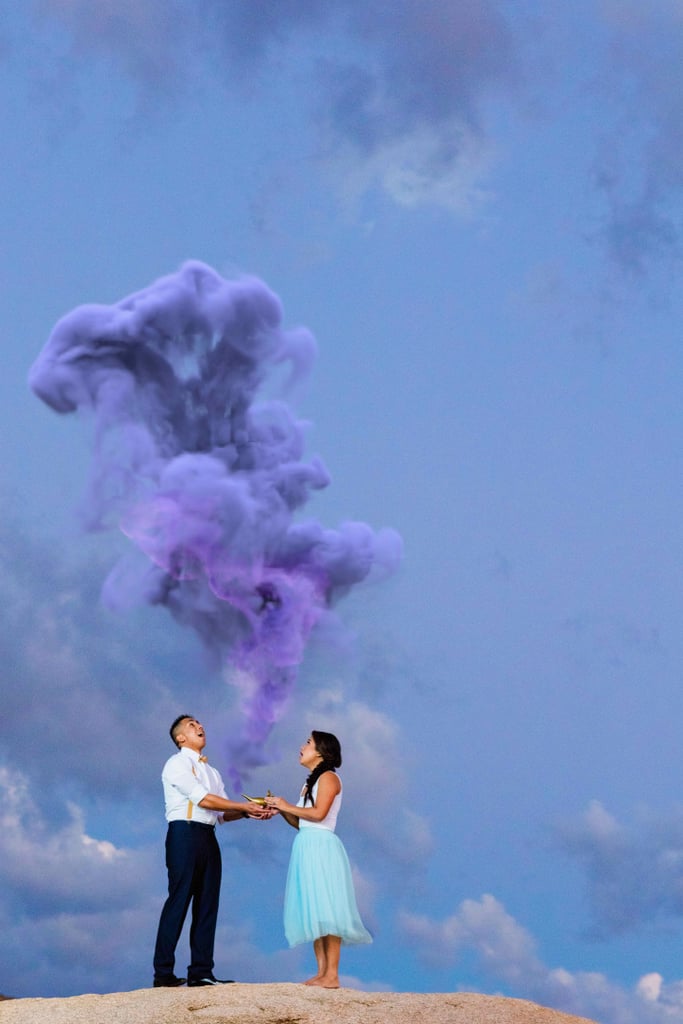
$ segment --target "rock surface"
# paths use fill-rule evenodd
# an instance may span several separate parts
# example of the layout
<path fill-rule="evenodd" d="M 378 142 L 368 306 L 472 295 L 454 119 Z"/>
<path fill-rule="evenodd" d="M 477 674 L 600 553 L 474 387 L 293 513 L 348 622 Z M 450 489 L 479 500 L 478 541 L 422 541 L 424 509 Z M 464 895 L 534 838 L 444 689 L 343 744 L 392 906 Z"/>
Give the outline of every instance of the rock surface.
<path fill-rule="evenodd" d="M 50 1024 L 388 1024 L 552 1024 L 596 1024 L 588 1019 L 569 1015 L 522 1000 L 458 992 L 434 994 L 368 992 L 349 989 L 327 990 L 289 983 L 243 984 L 195 989 L 143 989 L 130 992 L 57 998 L 28 998 L 3 1001 L 0 1010 L 1 1024 L 35 1024 L 46 1021 Z"/>

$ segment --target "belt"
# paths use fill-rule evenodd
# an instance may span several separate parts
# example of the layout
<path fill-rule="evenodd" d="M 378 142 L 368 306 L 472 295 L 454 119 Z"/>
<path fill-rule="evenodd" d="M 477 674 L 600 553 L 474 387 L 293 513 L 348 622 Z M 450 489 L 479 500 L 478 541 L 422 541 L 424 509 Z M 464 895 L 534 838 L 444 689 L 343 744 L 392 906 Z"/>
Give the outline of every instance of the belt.
<path fill-rule="evenodd" d="M 215 830 L 215 824 L 212 824 L 194 821 L 190 821 L 181 819 L 169 821 L 169 826 L 179 826 Z"/>

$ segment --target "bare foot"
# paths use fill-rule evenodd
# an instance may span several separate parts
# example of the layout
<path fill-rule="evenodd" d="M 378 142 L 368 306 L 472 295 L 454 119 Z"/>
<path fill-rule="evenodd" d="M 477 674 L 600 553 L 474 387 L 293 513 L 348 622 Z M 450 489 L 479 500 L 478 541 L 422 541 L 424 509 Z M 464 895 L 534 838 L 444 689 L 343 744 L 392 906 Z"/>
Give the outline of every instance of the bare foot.
<path fill-rule="evenodd" d="M 324 976 L 313 979 L 306 983 L 317 987 L 321 987 L 331 989 L 337 989 L 340 987 L 338 978 L 327 978 Z"/>
<path fill-rule="evenodd" d="M 303 984 L 308 986 L 315 985 L 319 982 L 320 978 L 320 974 L 306 980 Z"/>

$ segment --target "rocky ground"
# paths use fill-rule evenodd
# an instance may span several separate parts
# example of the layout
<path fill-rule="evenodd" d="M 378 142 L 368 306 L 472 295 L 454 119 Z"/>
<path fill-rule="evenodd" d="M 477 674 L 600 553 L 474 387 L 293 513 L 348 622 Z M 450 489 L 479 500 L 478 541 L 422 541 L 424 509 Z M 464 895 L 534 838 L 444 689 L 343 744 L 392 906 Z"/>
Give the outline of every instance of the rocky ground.
<path fill-rule="evenodd" d="M 326 990 L 288 983 L 271 984 L 238 984 L 210 988 L 144 989 L 130 992 L 57 998 L 5 999 L 0 1007 L 0 1021 L 4 1024 L 148 1024 L 389 1024 L 541 1024 L 597 1024 L 592 1021 L 558 1012 L 524 1000 L 465 993 L 416 994 L 406 993 L 373 993 L 349 989 Z"/>

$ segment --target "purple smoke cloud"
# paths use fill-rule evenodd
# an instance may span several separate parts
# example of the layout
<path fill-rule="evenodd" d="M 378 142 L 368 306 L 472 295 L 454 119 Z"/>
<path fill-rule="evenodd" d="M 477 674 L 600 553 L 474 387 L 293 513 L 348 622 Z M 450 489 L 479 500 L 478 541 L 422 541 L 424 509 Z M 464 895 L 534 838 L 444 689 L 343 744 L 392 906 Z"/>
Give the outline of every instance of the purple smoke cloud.
<path fill-rule="evenodd" d="M 401 558 L 401 538 L 390 528 L 375 532 L 363 522 L 347 522 L 332 530 L 300 515 L 312 492 L 326 487 L 331 479 L 319 458 L 304 462 L 304 425 L 284 401 L 258 397 L 269 376 L 288 363 L 292 382 L 305 376 L 315 359 L 315 341 L 306 329 L 283 330 L 281 303 L 262 281 L 252 277 L 227 280 L 196 260 L 114 305 L 81 305 L 59 321 L 29 374 L 32 391 L 59 413 L 87 410 L 95 424 L 92 471 L 84 507 L 86 529 L 97 530 L 118 526 L 135 545 L 114 568 L 103 585 L 103 600 L 114 609 L 141 603 L 165 605 L 177 621 L 194 629 L 217 662 L 230 665 L 242 699 L 245 733 L 233 750 L 233 774 L 266 760 L 262 747 L 286 706 L 312 629 L 331 614 L 331 605 L 357 583 L 393 572 Z"/>

